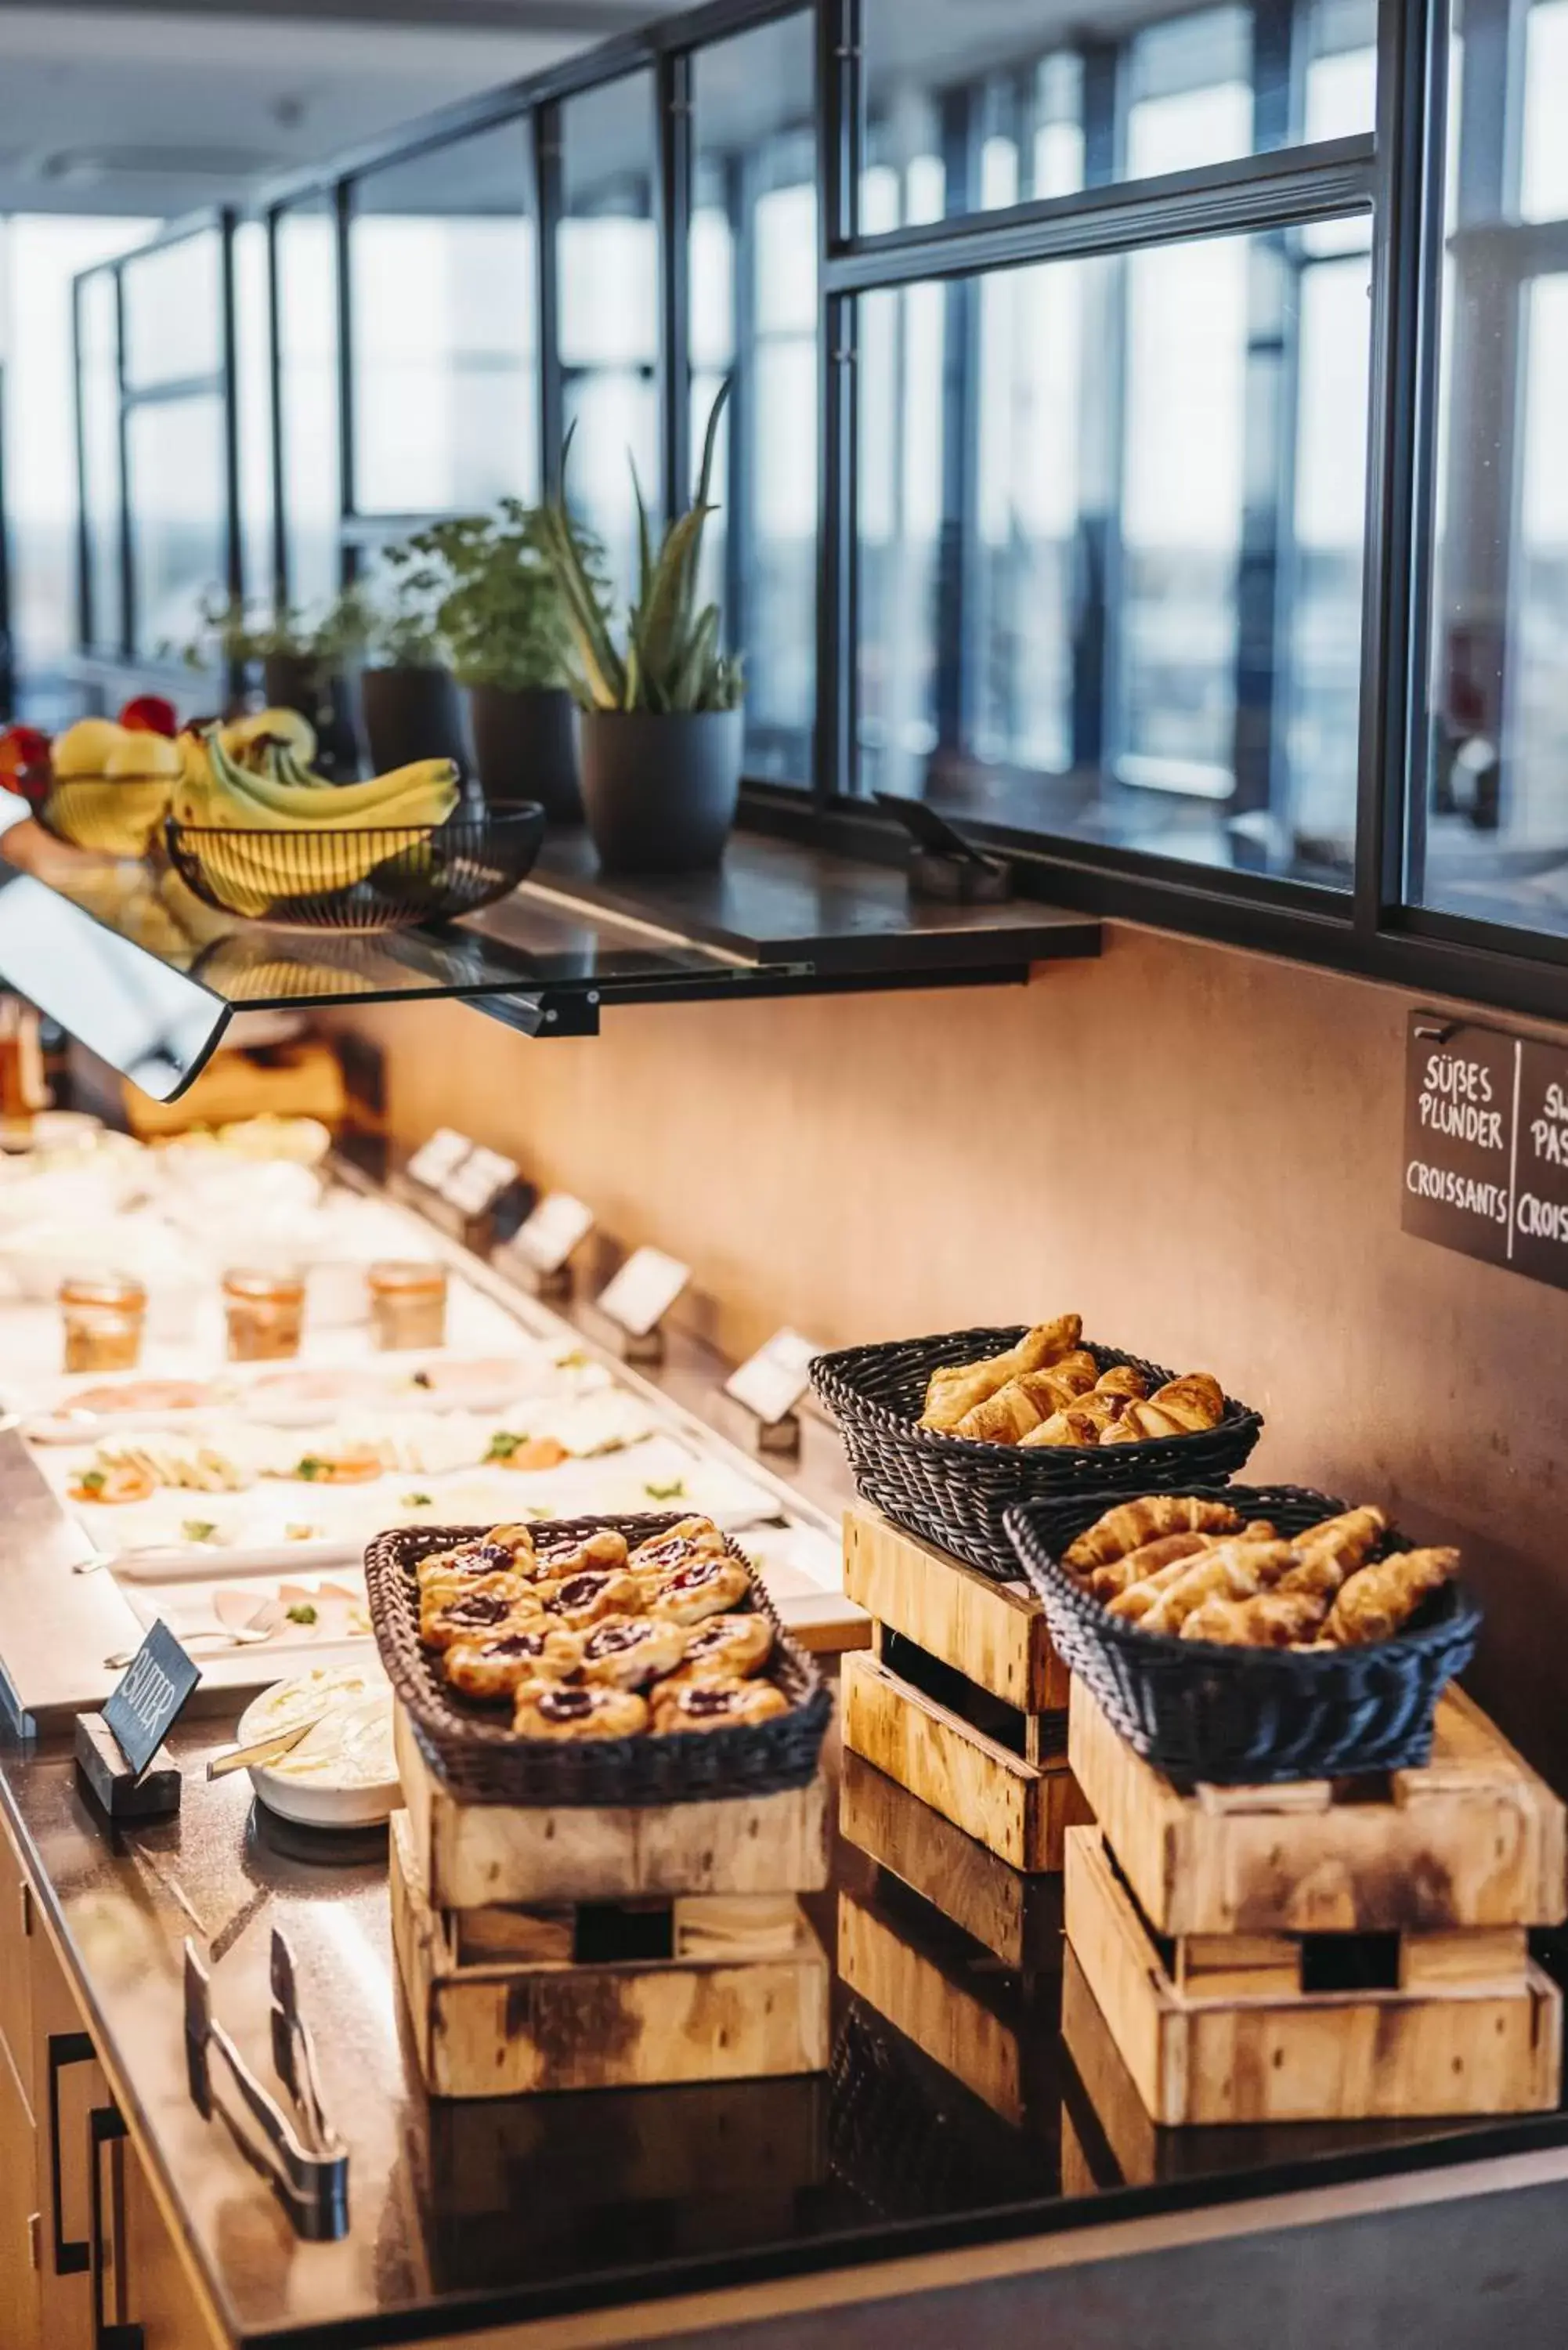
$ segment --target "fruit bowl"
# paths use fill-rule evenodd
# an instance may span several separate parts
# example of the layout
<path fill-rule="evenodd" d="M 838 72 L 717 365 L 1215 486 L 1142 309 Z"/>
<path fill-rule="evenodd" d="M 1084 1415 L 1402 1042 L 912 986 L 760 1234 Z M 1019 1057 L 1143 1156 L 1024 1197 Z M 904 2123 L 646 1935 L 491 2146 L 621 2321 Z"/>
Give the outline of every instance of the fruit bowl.
<path fill-rule="evenodd" d="M 225 913 L 285 928 L 366 933 L 447 921 L 493 902 L 516 888 L 532 868 L 544 836 L 544 808 L 531 805 L 483 817 L 452 817 L 438 827 L 392 826 L 252 828 L 193 826 L 169 818 L 164 832 L 171 864 L 188 888 L 205 904 Z"/>

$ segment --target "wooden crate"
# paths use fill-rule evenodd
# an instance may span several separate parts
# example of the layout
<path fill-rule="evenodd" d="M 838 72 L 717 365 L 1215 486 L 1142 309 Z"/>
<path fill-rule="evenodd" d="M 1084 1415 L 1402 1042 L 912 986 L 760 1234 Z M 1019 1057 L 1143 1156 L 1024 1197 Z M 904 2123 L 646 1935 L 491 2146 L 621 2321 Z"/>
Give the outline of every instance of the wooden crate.
<path fill-rule="evenodd" d="M 794 1894 L 822 1890 L 828 1880 L 826 1780 L 773 1795 L 624 1808 L 565 1807 L 557 1810 L 464 1802 L 431 1771 L 400 1705 L 395 1708 L 395 1742 L 409 1825 L 422 1882 L 438 1910 L 699 1894 Z"/>
<path fill-rule="evenodd" d="M 1025 1715 L 1061 1712 L 1068 1705 L 1068 1670 L 1051 1646 L 1044 1610 L 1024 1587 L 1001 1584 L 889 1523 L 878 1513 L 862 1505 L 846 1513 L 844 1591 L 878 1624 L 893 1630 Z"/>
<path fill-rule="evenodd" d="M 1126 1745 L 1081 1684 L 1075 1688 L 1067 1750 L 1075 1778 L 1145 1915 L 1158 1932 L 1174 1936 L 1497 1928 L 1556 1924 L 1568 1914 L 1563 1805 L 1459 1689 L 1451 1687 L 1438 1704 L 1431 1762 L 1423 1770 L 1391 1773 L 1384 1783 L 1317 1781 L 1273 1787 L 1178 1789 Z"/>
<path fill-rule="evenodd" d="M 1441 1967 L 1436 1975 L 1406 1969 L 1406 1952 L 1428 1938 L 1401 1937 L 1398 1978 L 1386 1990 L 1303 1991 L 1300 1956 L 1287 1985 L 1277 1937 L 1259 1938 L 1199 1937 L 1197 1950 L 1182 1952 L 1150 1929 L 1096 1828 L 1078 1827 L 1066 1837 L 1065 1915 L 1068 1941 L 1147 2111 L 1161 2125 L 1220 2124 L 1501 2114 L 1550 2109 L 1557 2104 L 1562 2031 L 1562 1994 L 1524 1953 L 1522 1939 L 1486 1933 L 1470 1974 L 1454 1977 L 1460 1936 L 1444 1932 Z"/>
<path fill-rule="evenodd" d="M 846 1516 L 846 1592 L 873 1617 L 873 1654 L 846 1658 L 841 1682 L 842 1742 L 1016 1870 L 1059 1870 L 1065 1825 L 1087 1817 L 1065 1761 L 1067 1673 L 1049 1645 L 1044 1613 L 1027 1594 L 973 1571 L 863 1508 Z"/>
<path fill-rule="evenodd" d="M 433 1907 L 421 1874 L 417 1843 L 407 1814 L 394 1814 L 390 1842 L 393 1936 L 421 2071 L 432 2096 L 507 2096 L 551 2091 L 643 2086 L 808 2074 L 826 2068 L 830 1970 L 825 1955 L 799 1906 L 789 1897 L 684 1897 L 610 1918 L 587 1903 L 553 1913 L 453 1913 Z M 639 1940 L 646 1928 L 663 1929 L 669 1956 L 581 1955 L 589 1934 L 613 1950 L 606 1926 L 626 1928 Z"/>
<path fill-rule="evenodd" d="M 1023 1972 L 1059 1969 L 1062 1956 L 1062 1891 L 1060 1876 L 1029 1876 L 1020 1873 L 857 1754 L 843 1755 L 839 1822 L 840 1835 L 1009 1967 Z"/>

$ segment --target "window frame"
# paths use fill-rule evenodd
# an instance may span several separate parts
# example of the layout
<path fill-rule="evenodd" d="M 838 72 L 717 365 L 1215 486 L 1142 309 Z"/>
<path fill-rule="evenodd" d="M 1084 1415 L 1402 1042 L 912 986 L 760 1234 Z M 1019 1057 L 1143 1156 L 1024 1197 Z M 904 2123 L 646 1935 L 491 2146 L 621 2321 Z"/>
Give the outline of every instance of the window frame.
<path fill-rule="evenodd" d="M 359 518 L 353 509 L 352 330 L 343 246 L 351 182 L 364 172 L 513 119 L 524 122 L 534 167 L 541 483 L 557 480 L 563 387 L 556 339 L 556 234 L 561 214 L 559 107 L 566 98 L 646 68 L 656 79 L 659 484 L 667 511 L 686 491 L 691 456 L 686 387 L 692 57 L 708 44 L 798 12 L 814 17 L 816 48 L 818 579 L 815 779 L 809 791 L 752 781 L 743 789 L 743 818 L 757 827 L 888 862 L 902 853 L 899 827 L 854 792 L 856 635 L 856 298 L 877 287 L 929 278 L 962 283 L 988 270 L 1227 232 L 1282 231 L 1349 211 L 1371 215 L 1372 313 L 1354 880 L 1349 891 L 1083 843 L 1033 829 L 977 824 L 974 832 L 1015 858 L 1023 888 L 1084 909 L 1546 1018 L 1568 1019 L 1568 941 L 1412 905 L 1406 889 L 1408 826 L 1420 818 L 1432 580 L 1438 286 L 1443 261 L 1442 174 L 1446 146 L 1448 9 L 1437 0 L 1378 0 L 1376 121 L 1372 131 L 862 236 L 856 217 L 863 149 L 863 0 L 712 0 L 627 35 L 262 191 L 254 209 L 269 224 L 273 316 L 275 588 L 287 575 L 277 375 L 275 222 L 285 206 L 312 193 L 333 200 L 338 218 L 340 569 L 351 577 L 358 546 L 423 516 Z"/>

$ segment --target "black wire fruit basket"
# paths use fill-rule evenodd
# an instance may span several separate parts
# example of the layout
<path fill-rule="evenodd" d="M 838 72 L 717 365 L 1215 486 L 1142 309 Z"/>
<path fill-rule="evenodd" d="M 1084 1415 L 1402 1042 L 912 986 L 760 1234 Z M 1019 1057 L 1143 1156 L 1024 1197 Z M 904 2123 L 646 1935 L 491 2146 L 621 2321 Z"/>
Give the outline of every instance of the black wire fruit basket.
<path fill-rule="evenodd" d="M 366 933 L 451 921 L 507 895 L 524 879 L 537 856 L 545 826 L 543 806 L 531 803 L 499 815 L 452 817 L 438 827 L 238 828 L 190 826 L 170 817 L 164 834 L 172 867 L 194 895 L 211 908 L 244 919 L 293 929 Z"/>

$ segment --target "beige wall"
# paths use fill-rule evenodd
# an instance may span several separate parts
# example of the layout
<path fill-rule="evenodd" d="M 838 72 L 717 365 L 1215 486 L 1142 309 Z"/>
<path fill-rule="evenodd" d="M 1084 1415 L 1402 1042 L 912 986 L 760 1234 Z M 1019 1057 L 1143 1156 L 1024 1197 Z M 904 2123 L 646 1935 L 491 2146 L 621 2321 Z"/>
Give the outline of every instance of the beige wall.
<path fill-rule="evenodd" d="M 1044 968 L 1028 988 L 623 1010 L 591 1041 L 531 1044 L 457 1006 L 404 1007 L 354 1016 L 387 1046 L 392 1126 L 408 1141 L 443 1119 L 513 1153 L 535 1180 L 580 1191 L 620 1240 L 659 1242 L 692 1263 L 719 1344 L 738 1356 L 785 1320 L 828 1344 L 1080 1309 L 1090 1334 L 1180 1367 L 1210 1367 L 1267 1416 L 1255 1471 L 1395 1503 L 1417 1531 L 1454 1525 L 1473 1537 L 1491 1622 L 1480 1687 L 1519 1738 L 1568 1778 L 1568 1572 L 1560 1571 L 1568 1462 L 1568 1295 L 1405 1236 L 1399 1229 L 1405 995 L 1334 975 L 1117 926 L 1100 962 Z"/>

